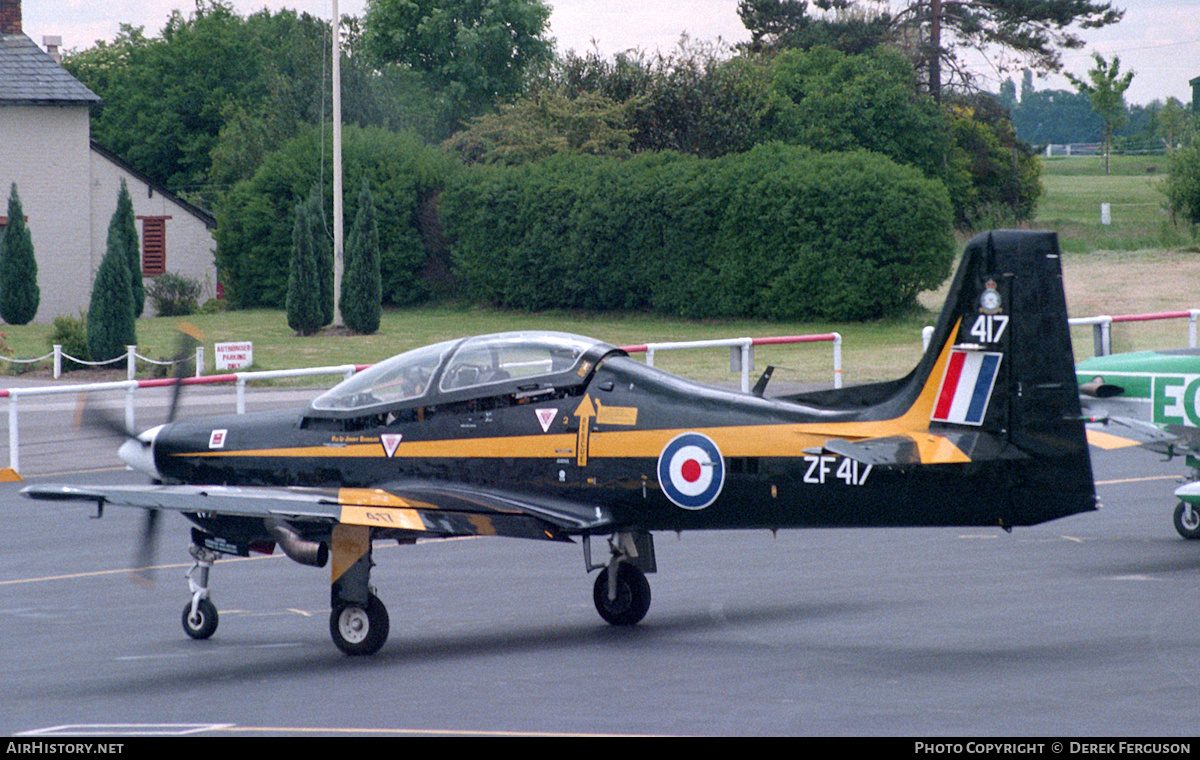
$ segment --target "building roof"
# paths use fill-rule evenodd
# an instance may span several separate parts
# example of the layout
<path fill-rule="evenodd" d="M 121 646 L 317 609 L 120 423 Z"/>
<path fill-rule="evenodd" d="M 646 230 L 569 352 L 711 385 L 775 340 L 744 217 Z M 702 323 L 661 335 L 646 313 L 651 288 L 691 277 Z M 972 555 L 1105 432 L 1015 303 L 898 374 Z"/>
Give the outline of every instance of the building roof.
<path fill-rule="evenodd" d="M 55 59 L 41 49 L 26 34 L 0 34 L 0 104 L 88 104 L 100 102 L 100 98 L 63 68 Z"/>
<path fill-rule="evenodd" d="M 148 187 L 152 194 L 156 192 L 199 220 L 209 229 L 215 229 L 217 220 L 213 214 L 176 195 L 149 177 L 139 172 L 115 154 L 102 147 L 94 140 L 90 140 L 90 147 L 92 151 L 104 158 Z"/>

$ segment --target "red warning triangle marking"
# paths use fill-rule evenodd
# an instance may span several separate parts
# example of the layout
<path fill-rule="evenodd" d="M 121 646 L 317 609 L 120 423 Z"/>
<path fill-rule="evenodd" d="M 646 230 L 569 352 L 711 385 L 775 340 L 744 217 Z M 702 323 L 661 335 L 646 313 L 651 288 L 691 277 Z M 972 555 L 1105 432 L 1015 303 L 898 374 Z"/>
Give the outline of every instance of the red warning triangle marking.
<path fill-rule="evenodd" d="M 397 449 L 402 437 L 402 434 L 382 434 L 380 438 L 386 454 L 389 458 L 392 457 Z"/>
<path fill-rule="evenodd" d="M 539 408 L 534 410 L 543 431 L 547 433 L 558 412 L 557 408 Z"/>

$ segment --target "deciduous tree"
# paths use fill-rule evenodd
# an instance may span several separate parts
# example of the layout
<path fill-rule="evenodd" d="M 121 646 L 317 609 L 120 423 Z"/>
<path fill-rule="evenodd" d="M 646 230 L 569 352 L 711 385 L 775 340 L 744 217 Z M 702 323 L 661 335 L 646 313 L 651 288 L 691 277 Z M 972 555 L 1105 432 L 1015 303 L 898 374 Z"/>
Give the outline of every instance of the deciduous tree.
<path fill-rule="evenodd" d="M 363 23 L 366 46 L 377 62 L 401 64 L 424 73 L 461 116 L 476 113 L 496 99 L 507 99 L 517 95 L 527 74 L 550 61 L 553 55 L 553 41 L 547 36 L 550 8 L 543 0 L 369 0 Z"/>
<path fill-rule="evenodd" d="M 1134 75 L 1132 71 L 1121 74 L 1119 57 L 1114 57 L 1110 65 L 1099 53 L 1093 53 L 1096 66 L 1087 73 L 1088 82 L 1069 74 L 1067 76 L 1080 92 L 1088 97 L 1094 109 L 1103 122 L 1103 139 L 1106 174 L 1110 172 L 1110 157 L 1113 133 L 1128 120 L 1128 112 L 1124 99 L 1124 93 L 1128 88 Z"/>

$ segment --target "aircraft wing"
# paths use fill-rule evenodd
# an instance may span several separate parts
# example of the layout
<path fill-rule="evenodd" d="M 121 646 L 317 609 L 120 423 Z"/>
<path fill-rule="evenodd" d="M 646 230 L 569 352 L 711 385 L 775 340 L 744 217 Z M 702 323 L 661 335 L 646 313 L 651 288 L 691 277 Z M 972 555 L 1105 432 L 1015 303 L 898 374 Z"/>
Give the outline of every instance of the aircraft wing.
<path fill-rule="evenodd" d="M 23 489 L 22 494 L 32 499 L 92 502 L 98 506 L 111 505 L 252 518 L 279 518 L 292 521 L 366 526 L 434 537 L 489 535 L 569 541 L 568 535 L 603 528 L 613 521 L 606 509 L 560 500 L 537 498 L 480 487 L 463 488 L 440 482 L 409 481 L 372 488 L 347 488 L 333 489 L 290 487 L 164 485 L 105 486 L 35 485 Z"/>

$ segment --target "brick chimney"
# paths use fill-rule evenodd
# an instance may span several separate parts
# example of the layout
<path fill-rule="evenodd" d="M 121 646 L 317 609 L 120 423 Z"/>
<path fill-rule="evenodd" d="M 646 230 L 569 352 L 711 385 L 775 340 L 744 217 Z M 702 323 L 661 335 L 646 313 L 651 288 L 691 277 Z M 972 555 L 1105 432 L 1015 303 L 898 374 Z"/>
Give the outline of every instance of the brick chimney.
<path fill-rule="evenodd" d="M 23 33 L 22 26 L 22 19 L 21 4 L 20 0 L 0 0 L 0 34 L 19 34 Z"/>

